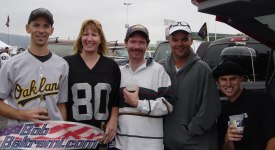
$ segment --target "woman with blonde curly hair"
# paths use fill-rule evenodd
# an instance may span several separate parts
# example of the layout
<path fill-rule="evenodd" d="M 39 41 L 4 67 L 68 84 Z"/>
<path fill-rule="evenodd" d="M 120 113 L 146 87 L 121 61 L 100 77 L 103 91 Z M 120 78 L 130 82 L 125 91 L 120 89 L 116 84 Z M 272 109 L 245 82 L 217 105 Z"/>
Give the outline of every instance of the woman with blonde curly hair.
<path fill-rule="evenodd" d="M 68 115 L 68 121 L 79 122 L 91 125 L 105 130 L 106 135 L 104 141 L 105 144 L 112 142 L 116 133 L 117 125 L 119 94 L 120 81 L 121 75 L 120 70 L 115 61 L 103 55 L 107 54 L 107 43 L 100 22 L 96 20 L 90 19 L 83 22 L 77 39 L 74 47 L 75 55 L 65 57 L 69 65 L 69 97 L 67 105 Z"/>

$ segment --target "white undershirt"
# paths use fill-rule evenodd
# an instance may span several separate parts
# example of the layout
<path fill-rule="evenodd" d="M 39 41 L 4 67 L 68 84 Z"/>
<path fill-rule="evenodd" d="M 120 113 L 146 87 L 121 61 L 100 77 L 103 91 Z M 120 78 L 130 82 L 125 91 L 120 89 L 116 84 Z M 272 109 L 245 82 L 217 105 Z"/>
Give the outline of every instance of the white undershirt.
<path fill-rule="evenodd" d="M 180 67 L 178 68 L 175 64 L 175 69 L 177 72 L 182 68 Z"/>

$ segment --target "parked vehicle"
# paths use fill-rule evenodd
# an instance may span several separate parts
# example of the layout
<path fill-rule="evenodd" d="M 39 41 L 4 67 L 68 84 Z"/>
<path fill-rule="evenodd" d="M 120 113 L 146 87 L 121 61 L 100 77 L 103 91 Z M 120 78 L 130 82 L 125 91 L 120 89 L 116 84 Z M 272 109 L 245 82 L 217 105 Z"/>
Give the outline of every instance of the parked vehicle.
<path fill-rule="evenodd" d="M 115 60 L 118 65 L 120 66 L 126 64 L 128 61 L 128 53 L 125 47 L 123 46 L 113 46 L 109 47 L 108 55 L 107 56 Z"/>
<path fill-rule="evenodd" d="M 74 54 L 73 50 L 74 42 L 76 41 L 72 40 L 64 40 L 54 39 L 50 39 L 48 42 L 48 46 L 51 52 L 52 52 L 62 57 Z M 111 58 L 115 60 L 116 61 L 118 65 L 122 65 L 126 63 L 128 60 L 128 53 L 124 46 L 125 45 L 121 43 L 111 42 L 108 42 L 108 52 L 106 56 Z"/>
<path fill-rule="evenodd" d="M 259 1 L 251 0 L 225 0 L 221 1 L 205 0 L 192 0 L 198 7 L 198 11 L 201 12 L 216 15 L 216 20 L 227 24 L 237 29 L 247 35 L 253 38 L 259 42 L 249 44 L 250 37 L 244 46 L 254 49 L 256 53 L 256 57 L 254 65 L 255 67 L 255 72 L 259 71 L 262 77 L 263 75 L 262 81 L 250 82 L 243 82 L 248 85 L 245 87 L 257 90 L 260 89 L 265 90 L 274 97 L 275 95 L 275 89 L 274 60 L 273 51 L 275 48 L 275 11 L 274 7 L 275 5 L 275 1 L 271 0 L 263 0 Z M 202 57 L 204 61 L 208 62 L 212 69 L 220 60 L 214 58 L 214 55 L 217 56 L 218 54 L 208 54 L 205 52 Z M 212 52 L 221 54 L 221 52 L 216 51 L 213 49 L 218 49 L 218 40 L 216 43 L 210 43 L 213 45 Z M 216 44 L 216 48 L 214 48 L 214 44 Z M 267 45 L 262 47 L 262 44 Z M 239 55 L 235 54 L 236 58 Z M 239 54 L 240 58 L 242 56 Z M 261 11 L 254 11 L 259 10 Z M 208 55 L 209 57 L 205 56 Z M 273 73 L 273 75 L 270 74 Z M 258 85 L 261 84 L 261 86 Z"/>
<path fill-rule="evenodd" d="M 149 57 L 153 58 L 155 51 L 149 51 L 149 50 L 145 52 L 145 58 L 149 58 Z"/>
<path fill-rule="evenodd" d="M 64 40 L 52 39 L 48 41 L 48 47 L 50 51 L 62 57 L 72 55 L 73 53 L 73 49 L 74 41 L 72 40 Z"/>
<path fill-rule="evenodd" d="M 251 63 L 253 63 L 255 72 L 256 75 L 257 73 L 257 79 L 261 80 L 265 80 L 266 78 L 269 60 L 270 55 L 271 53 L 271 49 L 263 44 L 250 37 L 246 36 L 233 36 L 235 37 L 230 37 L 219 39 L 215 41 L 214 41 L 205 49 L 201 49 L 201 53 L 200 55 L 201 59 L 207 63 L 210 67 L 212 69 L 214 68 L 222 61 L 222 53 L 230 47 L 231 53 L 223 54 L 224 56 L 223 57 L 227 57 L 227 59 L 234 59 L 235 61 L 239 61 L 239 63 L 243 63 L 246 61 L 249 63 L 244 64 L 242 68 L 250 68 Z M 252 56 L 252 54 L 250 50 L 255 50 L 255 56 Z M 228 58 L 229 56 L 230 54 L 230 58 Z"/>
<path fill-rule="evenodd" d="M 163 59 L 169 55 L 171 54 L 171 48 L 168 41 L 164 41 L 164 42 L 159 43 L 156 49 L 155 53 L 153 57 L 156 62 L 158 62 L 162 59 Z"/>
<path fill-rule="evenodd" d="M 171 48 L 168 41 L 164 41 L 160 43 L 159 43 L 157 47 L 154 55 L 153 56 L 154 60 L 157 62 L 171 54 Z M 200 45 L 203 42 L 201 41 L 193 40 L 193 44 L 192 47 L 195 52 L 199 49 Z"/>
<path fill-rule="evenodd" d="M 17 50 L 17 54 L 24 52 L 26 50 L 23 48 L 18 48 Z"/>
<path fill-rule="evenodd" d="M 275 10 L 274 8 L 275 4 L 275 0 L 224 0 L 220 1 L 206 0 L 191 0 L 197 4 L 199 13 L 200 12 L 214 15 L 216 16 L 216 20 L 227 24 L 249 36 L 257 40 L 271 48 L 275 49 L 275 18 L 274 20 L 275 14 Z M 258 9 L 260 11 L 254 11 Z"/>
<path fill-rule="evenodd" d="M 116 63 L 120 66 L 126 64 L 128 61 L 128 53 L 126 48 L 125 47 L 124 43 L 118 43 L 117 41 L 113 41 L 108 43 L 108 52 L 107 56 L 111 58 L 116 61 Z"/>

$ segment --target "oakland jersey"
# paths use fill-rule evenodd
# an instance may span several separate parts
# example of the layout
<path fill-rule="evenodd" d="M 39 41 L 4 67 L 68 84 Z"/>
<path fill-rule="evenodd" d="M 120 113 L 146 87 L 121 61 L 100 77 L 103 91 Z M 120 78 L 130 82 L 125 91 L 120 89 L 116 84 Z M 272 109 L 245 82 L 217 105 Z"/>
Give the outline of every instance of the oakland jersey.
<path fill-rule="evenodd" d="M 68 74 L 69 68 L 67 62 L 62 58 L 54 54 L 50 57 L 47 61 L 43 62 L 39 60 L 27 50 L 19 54 L 10 58 L 8 62 L 4 64 L 0 70 L 0 99 L 6 99 L 8 104 L 12 107 L 19 110 L 28 110 L 40 107 L 39 105 L 41 96 L 45 97 L 47 105 L 49 116 L 51 120 L 63 120 L 62 115 L 57 105 L 59 103 L 63 103 L 67 102 L 68 89 Z M 14 119 L 8 119 L 8 126 L 19 122 Z M 20 121 L 21 123 L 25 121 Z"/>
<path fill-rule="evenodd" d="M 104 56 L 100 56 L 99 60 L 92 69 L 89 69 L 79 54 L 74 55 L 65 57 L 69 65 L 69 87 L 68 85 L 69 93 L 68 91 L 69 97 L 67 105 L 68 121 L 79 122 L 95 126 L 102 129 L 101 124 L 103 122 L 107 122 L 110 116 L 112 107 L 118 107 L 119 98 L 119 94 L 120 78 L 121 77 L 120 70 L 117 64 L 111 59 Z"/>

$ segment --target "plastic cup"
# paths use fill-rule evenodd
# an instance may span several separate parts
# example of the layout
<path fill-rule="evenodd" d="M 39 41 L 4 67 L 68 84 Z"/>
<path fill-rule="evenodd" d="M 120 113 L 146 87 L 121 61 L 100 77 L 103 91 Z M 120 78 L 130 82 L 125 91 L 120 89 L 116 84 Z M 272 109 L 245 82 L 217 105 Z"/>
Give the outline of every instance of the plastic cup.
<path fill-rule="evenodd" d="M 129 81 L 125 84 L 125 86 L 127 90 L 127 91 L 131 92 L 135 92 L 138 86 L 137 81 L 133 79 Z"/>
<path fill-rule="evenodd" d="M 246 115 L 241 114 L 239 115 L 235 115 L 229 116 L 230 121 L 232 125 L 236 126 L 239 131 L 242 132 L 243 132 L 244 128 L 243 120 L 245 116 Z"/>

